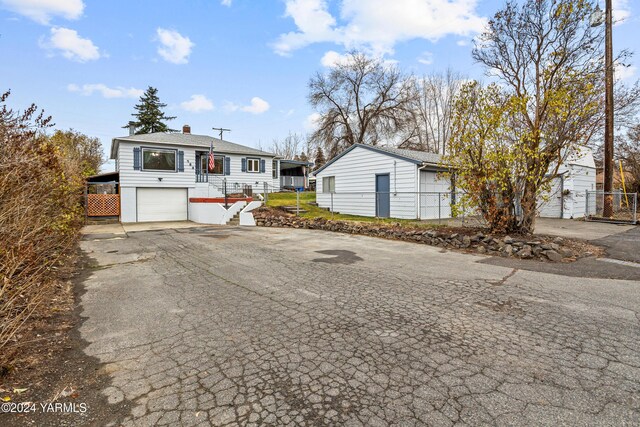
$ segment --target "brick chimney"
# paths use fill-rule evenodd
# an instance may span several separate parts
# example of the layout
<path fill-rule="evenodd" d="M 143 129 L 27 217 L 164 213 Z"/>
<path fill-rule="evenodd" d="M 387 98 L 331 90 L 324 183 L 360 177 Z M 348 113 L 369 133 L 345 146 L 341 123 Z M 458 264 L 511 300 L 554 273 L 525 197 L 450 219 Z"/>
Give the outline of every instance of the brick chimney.
<path fill-rule="evenodd" d="M 191 132 L 191 130 L 190 125 L 184 124 L 182 130 L 183 134 L 190 134 Z"/>

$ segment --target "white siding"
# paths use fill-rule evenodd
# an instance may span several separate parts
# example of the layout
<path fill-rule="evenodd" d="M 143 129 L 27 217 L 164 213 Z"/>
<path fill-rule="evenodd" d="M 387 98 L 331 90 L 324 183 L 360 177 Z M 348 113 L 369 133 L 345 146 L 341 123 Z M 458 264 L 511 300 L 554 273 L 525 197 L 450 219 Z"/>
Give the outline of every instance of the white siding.
<path fill-rule="evenodd" d="M 570 175 L 571 185 L 570 192 L 568 199 L 565 203 L 565 206 L 569 205 L 571 210 L 570 216 L 565 217 L 578 218 L 585 217 L 586 201 L 586 191 L 595 191 L 596 183 L 596 169 L 590 167 L 579 165 L 570 165 Z"/>
<path fill-rule="evenodd" d="M 225 178 L 227 181 L 228 190 L 233 192 L 242 190 L 243 185 L 251 185 L 254 192 L 263 193 L 265 182 L 270 190 L 273 186 L 272 169 L 272 158 L 261 158 L 257 156 L 248 156 L 235 154 L 225 155 L 231 158 L 230 175 L 220 177 Z M 242 158 L 259 158 L 265 160 L 265 173 L 256 173 L 242 172 Z"/>
<path fill-rule="evenodd" d="M 389 174 L 391 191 L 390 200 L 391 206 L 391 217 L 396 218 L 413 219 L 417 218 L 417 210 L 418 172 L 417 165 L 408 161 L 360 147 L 356 147 L 317 174 L 317 189 L 316 199 L 319 206 L 327 208 L 331 207 L 331 194 L 322 192 L 323 177 L 335 176 L 335 194 L 333 194 L 333 210 L 338 213 L 372 217 L 375 216 L 375 180 L 376 174 Z"/>
<path fill-rule="evenodd" d="M 164 144 L 160 145 L 145 144 L 124 142 L 120 141 L 118 148 L 119 178 L 121 188 L 134 187 L 167 187 L 180 188 L 195 187 L 195 150 L 188 147 L 172 146 Z M 182 150 L 184 153 L 184 172 L 163 172 L 134 170 L 133 165 L 133 147 L 146 147 Z M 162 178 L 161 182 L 158 178 Z"/>
<path fill-rule="evenodd" d="M 563 177 L 558 176 L 552 179 L 550 191 L 542 193 L 538 200 L 538 214 L 540 217 L 555 218 L 569 217 L 568 212 L 566 212 L 566 199 L 563 208 L 563 188 L 566 189 L 567 182 L 563 183 Z"/>
<path fill-rule="evenodd" d="M 579 164 L 570 164 L 568 165 L 561 165 L 558 172 L 563 174 L 564 180 L 561 190 L 560 186 L 561 180 L 559 177 L 554 179 L 552 183 L 552 188 L 546 197 L 540 197 L 538 204 L 539 213 L 540 217 L 560 218 L 561 199 L 563 203 L 562 208 L 562 218 L 567 219 L 579 218 L 584 217 L 586 206 L 586 191 L 595 191 L 596 181 L 596 168 Z M 562 196 L 561 191 L 563 190 L 569 194 Z M 543 199 L 548 197 L 548 201 Z"/>

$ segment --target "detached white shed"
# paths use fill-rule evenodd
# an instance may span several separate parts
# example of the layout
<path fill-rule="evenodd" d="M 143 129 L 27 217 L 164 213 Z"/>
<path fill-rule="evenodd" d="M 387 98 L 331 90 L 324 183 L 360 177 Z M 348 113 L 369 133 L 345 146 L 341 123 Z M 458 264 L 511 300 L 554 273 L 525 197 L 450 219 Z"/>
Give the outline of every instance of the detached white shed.
<path fill-rule="evenodd" d="M 569 219 L 585 217 L 587 191 L 596 191 L 596 166 L 592 151 L 588 149 L 582 149 L 579 154 L 568 157 L 560 166 L 556 175 L 552 181 L 550 191 L 541 197 L 539 203 L 539 216 L 550 218 L 562 218 Z"/>
<path fill-rule="evenodd" d="M 316 201 L 320 207 L 329 208 L 338 213 L 372 217 L 388 217 L 406 219 L 425 219 L 438 218 L 438 205 L 440 201 L 440 216 L 450 216 L 451 191 L 449 181 L 442 179 L 437 175 L 444 170 L 439 166 L 440 158 L 438 154 L 395 148 L 355 144 L 332 159 L 314 173 L 316 177 Z"/>

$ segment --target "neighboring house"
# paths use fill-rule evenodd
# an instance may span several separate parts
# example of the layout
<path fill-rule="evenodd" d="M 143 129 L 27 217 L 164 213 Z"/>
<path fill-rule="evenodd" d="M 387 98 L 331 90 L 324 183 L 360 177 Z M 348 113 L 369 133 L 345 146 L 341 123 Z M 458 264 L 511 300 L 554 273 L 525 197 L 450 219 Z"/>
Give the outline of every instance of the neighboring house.
<path fill-rule="evenodd" d="M 120 216 L 121 222 L 169 221 L 193 219 L 193 207 L 190 199 L 205 198 L 210 202 L 216 198 L 223 198 L 225 193 L 240 196 L 280 190 L 272 178 L 274 154 L 204 135 L 191 134 L 190 127 L 185 125 L 182 133 L 155 133 L 125 136 L 112 139 L 111 159 L 115 159 L 118 176 L 121 205 Z M 213 143 L 214 167 L 208 168 L 208 156 L 211 143 Z"/>
<path fill-rule="evenodd" d="M 541 197 L 539 203 L 539 216 L 553 218 L 564 218 L 568 219 L 585 217 L 587 205 L 587 191 L 596 191 L 596 167 L 592 151 L 588 149 L 582 149 L 580 153 L 566 159 L 560 166 L 556 175 L 551 182 L 551 190 Z"/>
<path fill-rule="evenodd" d="M 403 149 L 355 144 L 328 162 L 312 174 L 316 177 L 316 199 L 318 206 L 331 209 L 335 212 L 370 217 L 388 217 L 404 219 L 423 219 L 446 218 L 451 217 L 451 206 L 456 200 L 456 191 L 450 184 L 449 180 L 439 176 L 443 170 L 439 154 Z M 585 205 L 585 191 L 595 189 L 595 167 L 591 152 L 585 150 L 579 159 L 572 159 L 561 166 L 558 177 L 553 180 L 553 187 L 549 196 L 541 199 L 541 215 L 561 218 L 584 217 Z M 558 202 L 564 198 L 564 204 Z"/>
<path fill-rule="evenodd" d="M 274 185 L 278 185 L 280 189 L 292 190 L 301 189 L 305 190 L 309 188 L 309 172 L 313 165 L 313 163 L 306 161 L 283 159 L 273 161 L 278 163 L 278 167 L 274 169 Z"/>

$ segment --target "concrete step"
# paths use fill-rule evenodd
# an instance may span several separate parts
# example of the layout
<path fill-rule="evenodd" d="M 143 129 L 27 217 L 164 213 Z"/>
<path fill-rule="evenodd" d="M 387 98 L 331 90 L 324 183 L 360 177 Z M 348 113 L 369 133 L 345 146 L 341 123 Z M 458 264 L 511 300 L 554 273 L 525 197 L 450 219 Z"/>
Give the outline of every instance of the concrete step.
<path fill-rule="evenodd" d="M 282 206 L 281 209 L 282 209 L 289 213 L 294 213 L 298 212 L 300 213 L 304 213 L 308 212 L 308 211 L 302 208 L 301 208 L 298 210 L 296 206 Z"/>
<path fill-rule="evenodd" d="M 240 212 L 238 212 L 228 221 L 227 225 L 232 225 L 236 226 L 239 225 L 240 219 L 239 221 Z"/>

